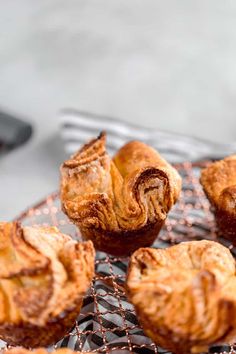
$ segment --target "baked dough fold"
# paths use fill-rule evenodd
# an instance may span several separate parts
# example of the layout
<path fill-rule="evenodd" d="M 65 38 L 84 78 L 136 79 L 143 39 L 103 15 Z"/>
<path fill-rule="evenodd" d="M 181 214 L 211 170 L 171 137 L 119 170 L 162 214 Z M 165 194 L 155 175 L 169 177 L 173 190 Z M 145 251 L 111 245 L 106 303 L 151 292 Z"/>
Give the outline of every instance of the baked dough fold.
<path fill-rule="evenodd" d="M 233 242 L 236 246 L 236 155 L 232 155 L 222 160 L 213 163 L 203 170 L 201 176 L 200 180 L 204 190 L 211 204 L 213 212 L 214 212 L 219 234 Z"/>
<path fill-rule="evenodd" d="M 145 144 L 138 141 L 132 141 L 123 146 L 112 159 L 107 155 L 105 144 L 106 136 L 102 133 L 99 137 L 86 144 L 75 154 L 61 165 L 61 199 L 63 210 L 74 223 L 79 227 L 84 239 L 91 239 L 97 249 L 118 255 L 124 255 L 129 254 L 140 246 L 148 246 L 152 244 L 164 222 L 169 211 L 176 201 L 179 195 L 181 187 L 181 178 L 176 170 L 169 164 L 152 148 Z"/>
<path fill-rule="evenodd" d="M 178 354 L 208 351 L 208 346 L 217 343 L 233 343 L 236 338 L 236 291 L 235 260 L 228 249 L 216 242 L 203 240 L 199 241 L 185 242 L 167 249 L 161 249 L 141 248 L 132 255 L 127 276 L 127 289 L 128 297 L 135 308 L 137 315 L 144 330 L 157 344 Z"/>
<path fill-rule="evenodd" d="M 32 347 L 49 345 L 60 339 L 73 325 L 82 305 L 83 296 L 87 290 L 94 274 L 94 250 L 91 242 L 77 243 L 68 236 L 63 234 L 55 227 L 22 227 L 16 222 L 12 223 L 0 222 L 0 338 L 12 345 L 22 345 L 26 347 Z"/>

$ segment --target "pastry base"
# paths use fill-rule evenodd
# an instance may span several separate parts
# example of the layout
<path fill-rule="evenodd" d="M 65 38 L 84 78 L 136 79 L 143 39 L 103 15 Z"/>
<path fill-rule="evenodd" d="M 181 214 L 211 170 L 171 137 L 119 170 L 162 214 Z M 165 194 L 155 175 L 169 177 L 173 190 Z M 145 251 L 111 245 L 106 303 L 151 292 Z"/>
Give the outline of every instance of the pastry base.
<path fill-rule="evenodd" d="M 235 247 L 236 245 L 236 217 L 220 209 L 218 209 L 214 211 L 214 213 L 216 222 L 219 236 L 221 236 L 227 239 L 232 242 Z"/>
<path fill-rule="evenodd" d="M 26 348 L 35 348 L 39 346 L 45 347 L 54 344 L 66 335 L 74 325 L 77 317 L 82 305 L 82 299 L 74 310 L 70 312 L 63 313 L 49 322 L 43 326 L 39 326 L 28 323 L 21 323 L 17 325 L 9 324 L 0 325 L 0 338 L 8 343 L 8 345 L 17 346 L 22 346 Z"/>
<path fill-rule="evenodd" d="M 141 247 L 147 247 L 151 246 L 157 237 L 160 230 L 164 224 L 164 220 L 163 222 L 158 221 L 158 222 L 151 224 L 146 225 L 138 230 L 124 231 L 106 231 L 101 229 L 97 229 L 87 228 L 80 227 L 80 231 L 82 236 L 84 240 L 90 240 L 93 242 L 95 249 L 117 256 L 127 256 L 133 253 L 137 249 Z"/>

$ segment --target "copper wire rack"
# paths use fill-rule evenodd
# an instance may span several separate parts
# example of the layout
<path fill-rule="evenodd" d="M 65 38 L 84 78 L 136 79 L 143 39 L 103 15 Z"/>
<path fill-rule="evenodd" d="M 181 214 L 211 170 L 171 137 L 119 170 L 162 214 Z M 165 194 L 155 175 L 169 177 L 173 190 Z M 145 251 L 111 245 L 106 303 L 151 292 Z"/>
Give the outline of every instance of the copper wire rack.
<path fill-rule="evenodd" d="M 125 294 L 124 284 L 128 262 L 128 258 L 117 258 L 101 252 L 97 252 L 96 261 L 96 274 L 89 291 L 85 298 L 81 312 L 78 316 L 75 326 L 55 347 L 69 347 L 74 350 L 85 352 L 112 353 L 159 353 L 166 354 L 170 352 L 159 347 L 146 337 L 136 318 L 133 306 L 128 301 Z M 180 199 L 170 212 L 165 225 L 161 231 L 158 238 L 153 247 L 165 247 L 182 241 L 206 239 L 214 240 L 217 238 L 216 233 L 214 219 L 208 202 L 199 183 L 200 170 L 210 162 L 205 161 L 200 163 L 185 163 L 175 165 L 183 179 L 183 186 Z M 37 224 L 57 226 L 62 232 L 67 233 L 77 240 L 81 240 L 79 230 L 72 224 L 61 210 L 58 192 L 49 195 L 46 199 L 22 213 L 16 220 L 20 221 L 23 225 L 32 225 Z M 236 251 L 230 243 L 222 238 L 218 240 L 230 249 L 235 256 Z M 231 348 L 229 352 L 233 353 L 233 346 Z"/>

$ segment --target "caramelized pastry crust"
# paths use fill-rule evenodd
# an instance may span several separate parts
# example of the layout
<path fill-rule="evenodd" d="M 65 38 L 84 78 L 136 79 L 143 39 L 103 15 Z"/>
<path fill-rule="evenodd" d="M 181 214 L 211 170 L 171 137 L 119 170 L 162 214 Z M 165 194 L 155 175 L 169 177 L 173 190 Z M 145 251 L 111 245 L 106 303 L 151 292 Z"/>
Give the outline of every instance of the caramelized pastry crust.
<path fill-rule="evenodd" d="M 105 146 L 105 134 L 101 134 L 98 138 L 83 146 L 80 150 L 61 166 L 61 198 L 63 210 L 74 223 L 78 225 L 82 234 L 85 239 L 91 239 L 97 249 L 116 255 L 124 255 L 129 254 L 141 246 L 147 246 L 152 244 L 164 222 L 169 211 L 178 198 L 181 187 L 181 179 L 177 171 L 163 159 L 155 150 L 141 142 L 133 141 L 123 146 L 112 159 L 107 154 Z"/>
<path fill-rule="evenodd" d="M 82 305 L 83 296 L 87 290 L 94 274 L 94 250 L 91 242 L 77 243 L 68 236 L 63 234 L 55 227 L 22 227 L 17 223 L 2 223 L 0 225 L 0 338 L 12 345 L 21 345 L 25 347 L 47 346 L 59 340 L 73 325 Z"/>
<path fill-rule="evenodd" d="M 236 245 L 236 154 L 228 157 L 223 160 L 213 163 L 208 167 L 202 171 L 201 178 L 201 183 L 206 194 L 212 206 L 215 216 L 218 229 L 220 235 L 229 239 Z"/>
<path fill-rule="evenodd" d="M 167 249 L 161 249 L 141 248 L 132 255 L 127 278 L 127 289 L 128 297 L 135 307 L 139 319 L 147 335 L 151 337 L 157 344 L 179 354 L 205 351 L 209 345 L 216 343 L 233 343 L 236 339 L 236 291 L 235 260 L 228 249 L 216 242 L 203 240 L 182 243 Z"/>
<path fill-rule="evenodd" d="M 40 354 L 49 354 L 49 350 L 48 352 L 45 348 L 38 348 L 32 351 L 21 347 L 14 347 L 16 348 L 6 349 L 0 350 L 0 354 Z M 81 354 L 81 352 L 76 351 L 76 352 L 71 350 L 68 348 L 59 348 L 52 352 L 50 350 L 50 353 L 55 354 Z M 88 354 L 89 354 L 89 352 L 85 352 Z"/>

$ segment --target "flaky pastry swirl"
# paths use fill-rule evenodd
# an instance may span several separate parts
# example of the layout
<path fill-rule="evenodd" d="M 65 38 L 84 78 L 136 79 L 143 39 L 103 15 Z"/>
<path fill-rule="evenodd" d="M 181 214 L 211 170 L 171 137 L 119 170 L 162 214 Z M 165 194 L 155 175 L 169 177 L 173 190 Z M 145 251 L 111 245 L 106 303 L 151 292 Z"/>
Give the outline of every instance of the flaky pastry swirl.
<path fill-rule="evenodd" d="M 81 243 L 74 242 L 69 236 L 63 234 L 55 227 L 22 227 L 17 223 L 1 223 L 0 225 L 0 338 L 13 345 L 22 345 L 28 347 L 42 346 L 51 344 L 60 339 L 73 325 L 82 304 L 83 296 L 87 290 L 92 279 L 94 271 L 94 250 L 91 242 Z"/>
<path fill-rule="evenodd" d="M 201 176 L 200 180 L 204 190 L 213 208 L 215 214 L 216 220 L 220 234 L 225 237 L 231 240 L 236 245 L 236 155 L 232 155 L 222 160 L 213 163 L 203 170 Z"/>
<path fill-rule="evenodd" d="M 178 198 L 181 187 L 181 179 L 177 171 L 170 165 L 153 149 L 145 144 L 138 141 L 132 141 L 123 146 L 112 159 L 107 155 L 105 144 L 105 134 L 101 134 L 98 138 L 85 145 L 74 155 L 61 166 L 61 198 L 63 209 L 70 219 L 79 226 L 82 234 L 85 238 L 92 239 L 96 248 L 115 254 L 128 254 L 139 247 L 152 244 L 165 220 L 168 212 Z"/>
<path fill-rule="evenodd" d="M 234 342 L 236 338 L 236 291 L 235 260 L 228 249 L 216 242 L 203 240 L 183 243 L 166 249 L 159 249 L 143 248 L 136 251 L 131 258 L 127 279 L 127 289 L 128 297 L 135 307 L 139 319 L 147 335 L 151 337 L 157 344 L 179 354 L 205 351 L 210 344 Z"/>

